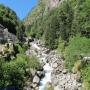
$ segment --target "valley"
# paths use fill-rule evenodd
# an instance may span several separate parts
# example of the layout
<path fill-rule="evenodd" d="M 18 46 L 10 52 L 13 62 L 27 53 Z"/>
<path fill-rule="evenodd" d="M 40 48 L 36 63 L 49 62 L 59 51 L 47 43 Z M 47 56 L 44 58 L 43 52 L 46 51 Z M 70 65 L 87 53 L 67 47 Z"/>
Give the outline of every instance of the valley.
<path fill-rule="evenodd" d="M 22 20 L 19 19 L 15 11 L 14 11 L 8 7 L 2 4 L 0 4 L 0 90 L 90 90 L 90 0 L 38 0 L 37 4 L 30 11 L 26 17 Z"/>

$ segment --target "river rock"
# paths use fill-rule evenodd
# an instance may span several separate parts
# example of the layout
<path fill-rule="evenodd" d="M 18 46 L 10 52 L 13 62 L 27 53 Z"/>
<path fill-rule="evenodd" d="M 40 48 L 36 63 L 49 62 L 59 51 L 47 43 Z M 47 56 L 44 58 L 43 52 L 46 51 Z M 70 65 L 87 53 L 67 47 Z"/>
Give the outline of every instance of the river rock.
<path fill-rule="evenodd" d="M 34 75 L 33 82 L 34 83 L 39 84 L 40 80 L 40 78 L 36 75 L 35 77 Z"/>
<path fill-rule="evenodd" d="M 68 73 L 67 72 L 67 69 L 65 69 L 61 72 L 64 74 Z"/>
<path fill-rule="evenodd" d="M 35 90 L 39 90 L 39 87 L 36 87 Z"/>
<path fill-rule="evenodd" d="M 43 71 L 37 71 L 37 76 L 39 76 L 39 78 L 43 78 L 45 76 L 45 72 Z"/>
<path fill-rule="evenodd" d="M 30 72 L 32 76 L 35 76 L 36 72 L 36 70 L 34 69 L 30 69 Z"/>
<path fill-rule="evenodd" d="M 57 68 L 58 64 L 57 63 L 53 63 L 52 67 L 55 68 Z"/>
<path fill-rule="evenodd" d="M 32 83 L 32 88 L 36 88 L 37 86 L 37 84 L 36 83 Z"/>
<path fill-rule="evenodd" d="M 49 54 L 50 53 L 50 49 L 46 49 L 44 52 L 45 54 Z"/>
<path fill-rule="evenodd" d="M 23 90 L 33 90 L 29 87 L 24 87 Z"/>

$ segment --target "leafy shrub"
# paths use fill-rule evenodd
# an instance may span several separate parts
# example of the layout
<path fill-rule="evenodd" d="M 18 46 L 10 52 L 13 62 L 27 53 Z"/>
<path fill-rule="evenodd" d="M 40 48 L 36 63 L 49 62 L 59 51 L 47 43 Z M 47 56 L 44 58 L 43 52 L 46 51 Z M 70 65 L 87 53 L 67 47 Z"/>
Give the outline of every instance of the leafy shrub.
<path fill-rule="evenodd" d="M 5 86 L 18 86 L 20 89 L 22 87 L 24 83 L 23 84 L 24 81 L 24 76 L 25 78 L 24 74 L 25 76 L 25 70 L 23 69 L 25 66 L 25 62 L 21 62 L 20 60 L 17 64 L 17 61 L 13 62 L 15 61 L 10 61 L 12 62 L 6 63 L 3 65 L 4 75 L 4 80 L 5 84 L 4 82 Z M 22 64 L 24 64 L 23 67 L 22 66 L 21 68 Z"/>
<path fill-rule="evenodd" d="M 63 53 L 65 49 L 65 41 L 60 38 L 59 37 L 58 45 L 58 49 L 57 47 L 58 52 L 62 52 Z"/>
<path fill-rule="evenodd" d="M 81 67 L 82 64 L 80 60 L 77 61 L 77 63 L 76 61 L 72 70 L 73 73 L 78 73 L 76 72 L 80 71 Z"/>
<path fill-rule="evenodd" d="M 82 68 L 80 69 L 81 73 L 81 78 L 82 82 L 84 82 L 85 86 L 85 87 L 89 88 L 89 89 L 86 90 L 90 90 L 90 63 L 88 60 L 88 62 L 84 64 Z M 86 85 L 84 81 L 88 82 L 88 85 Z"/>
<path fill-rule="evenodd" d="M 31 68 L 37 69 L 41 68 L 41 66 L 38 60 L 35 56 L 31 55 L 30 57 L 27 57 L 28 62 L 28 66 Z"/>
<path fill-rule="evenodd" d="M 29 57 L 23 54 L 24 53 L 19 54 L 21 53 L 17 54 L 15 59 L 8 62 L 9 61 L 3 61 L 5 60 L 1 58 L 0 61 L 0 87 L 15 86 L 16 86 L 21 90 L 22 90 L 23 86 L 24 86 L 25 80 L 27 76 L 26 71 L 27 68 L 31 68 L 38 69 L 40 68 L 40 64 L 37 59 L 33 56 Z"/>
<path fill-rule="evenodd" d="M 76 35 L 75 37 L 71 38 L 69 42 L 67 47 L 66 48 L 64 54 L 65 54 L 64 57 L 65 55 L 65 60 L 67 68 L 71 69 L 74 65 L 75 62 L 80 59 L 80 55 L 82 54 L 86 55 L 90 53 L 90 39 L 89 39 L 85 37 L 80 37 L 80 35 Z"/>

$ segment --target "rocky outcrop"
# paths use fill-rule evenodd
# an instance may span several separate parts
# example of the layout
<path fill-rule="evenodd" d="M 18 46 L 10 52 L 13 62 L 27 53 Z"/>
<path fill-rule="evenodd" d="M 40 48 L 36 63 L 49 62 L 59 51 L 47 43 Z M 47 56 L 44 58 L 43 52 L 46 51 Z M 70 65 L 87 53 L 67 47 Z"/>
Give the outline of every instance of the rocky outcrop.
<path fill-rule="evenodd" d="M 49 11 L 50 10 L 51 10 L 59 5 L 59 2 L 62 0 L 47 0 L 45 9 Z"/>
<path fill-rule="evenodd" d="M 14 41 L 13 42 L 17 41 L 17 37 L 13 34 L 9 32 L 7 28 L 6 28 L 2 25 L 0 23 L 0 43 L 10 40 Z"/>

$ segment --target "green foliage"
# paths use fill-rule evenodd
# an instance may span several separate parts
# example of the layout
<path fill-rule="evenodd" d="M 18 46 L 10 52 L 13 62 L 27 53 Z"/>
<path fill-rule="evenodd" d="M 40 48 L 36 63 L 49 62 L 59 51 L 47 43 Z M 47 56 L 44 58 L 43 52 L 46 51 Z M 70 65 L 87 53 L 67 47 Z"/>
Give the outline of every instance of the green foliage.
<path fill-rule="evenodd" d="M 38 0 L 38 4 L 33 8 L 31 9 L 33 10 L 29 12 L 27 16 L 24 20 L 24 24 L 25 26 L 30 24 L 34 24 L 32 23 L 34 22 L 39 18 L 43 16 L 45 12 L 45 4 L 47 0 Z"/>
<path fill-rule="evenodd" d="M 33 56 L 29 57 L 28 62 L 28 66 L 31 68 L 37 69 L 41 68 L 41 66 L 38 60 L 35 56 L 31 55 Z"/>
<path fill-rule="evenodd" d="M 69 38 L 72 36 L 78 34 L 76 33 L 80 33 L 83 36 L 89 37 L 90 36 L 90 32 L 89 28 L 90 20 L 89 10 L 90 6 L 89 3 L 90 1 L 88 0 L 82 0 L 84 1 L 80 0 L 76 1 L 77 0 L 67 0 L 69 1 L 64 1 L 60 6 L 50 11 L 50 12 L 43 16 L 43 15 L 41 16 L 32 23 L 29 24 L 32 24 L 30 28 L 30 31 L 31 35 L 37 37 L 35 38 L 39 38 L 44 37 L 45 43 L 45 45 L 49 48 L 53 49 L 57 48 L 58 44 L 58 40 L 60 36 L 61 38 L 61 39 L 65 41 L 69 41 Z"/>
<path fill-rule="evenodd" d="M 86 62 L 88 63 L 84 63 L 84 64 L 80 71 L 81 73 L 81 79 L 83 83 L 84 88 L 85 88 L 89 88 L 85 90 L 89 90 L 90 90 L 90 76 L 89 78 L 90 72 L 90 62 Z M 82 89 L 84 90 L 86 89 Z"/>
<path fill-rule="evenodd" d="M 69 36 L 70 38 L 71 32 L 71 27 L 73 16 L 73 11 L 71 6 L 70 3 L 66 2 L 62 5 L 61 6 L 61 7 L 54 9 L 45 16 L 40 17 L 40 18 L 35 21 L 31 28 L 31 35 L 33 35 L 37 37 L 35 38 L 39 38 L 43 36 L 44 36 L 45 42 L 45 44 L 48 48 L 53 49 L 57 48 L 58 43 L 58 39 L 60 35 L 62 39 L 67 40 L 68 40 Z"/>
<path fill-rule="evenodd" d="M 21 53 L 24 54 L 24 50 L 20 44 L 16 44 L 15 47 L 16 47 L 15 50 L 17 53 Z"/>
<path fill-rule="evenodd" d="M 72 29 L 73 33 L 78 33 L 78 32 L 82 34 L 83 36 L 90 37 L 90 29 L 89 31 L 90 27 L 90 0 L 79 0 L 76 2 L 76 6 L 74 8 L 74 17 L 72 25 Z"/>
<path fill-rule="evenodd" d="M 69 38 L 72 34 L 72 29 L 71 31 L 73 17 L 73 10 L 69 0 L 64 2 L 63 3 L 58 9 L 58 12 L 57 16 L 59 24 L 59 30 L 60 36 L 63 40 L 68 41 Z"/>
<path fill-rule="evenodd" d="M 25 70 L 22 68 L 25 68 L 25 64 L 26 66 L 24 59 L 23 61 L 19 60 L 15 60 L 17 61 L 12 61 L 8 63 L 6 63 L 3 65 L 4 75 L 4 83 L 5 81 L 4 85 L 6 86 L 10 85 L 11 86 L 15 86 L 22 87 L 24 83 L 23 84 L 24 80 Z"/>
<path fill-rule="evenodd" d="M 32 56 L 29 57 L 25 55 L 24 50 L 27 48 L 24 49 L 18 44 L 14 46 L 18 47 L 15 49 L 17 50 L 16 53 L 16 57 L 14 59 L 7 61 L 6 59 L 2 58 L 0 58 L 0 87 L 15 86 L 19 87 L 20 90 L 22 90 L 24 86 L 26 78 L 28 77 L 28 73 L 27 75 L 26 70 L 28 68 L 32 68 L 37 69 L 41 68 L 40 64 L 36 57 Z"/>
<path fill-rule="evenodd" d="M 20 35 L 23 35 L 24 29 L 24 27 L 20 20 L 18 18 L 15 12 L 9 8 L 4 6 L 5 5 L 0 4 L 0 25 L 1 23 L 4 27 L 8 28 L 9 32 L 14 33 L 12 34 L 17 34 L 17 36 L 20 40 L 22 36 Z M 19 36 L 18 34 L 19 32 Z"/>
<path fill-rule="evenodd" d="M 67 47 L 65 49 L 65 53 L 64 51 L 65 55 L 64 54 L 67 68 L 69 68 L 71 70 L 74 65 L 74 64 L 76 61 L 77 60 L 81 59 L 80 58 L 81 53 L 82 54 L 86 55 L 90 54 L 90 39 L 89 39 L 85 37 L 80 37 L 80 35 L 76 35 L 75 37 L 71 38 L 69 42 Z"/>
<path fill-rule="evenodd" d="M 77 73 L 78 69 L 81 71 L 82 79 L 81 77 L 82 81 L 85 80 L 88 82 L 88 83 L 90 87 L 90 77 L 89 79 L 90 71 L 90 64 L 89 62 L 84 64 L 83 62 L 82 67 L 82 68 L 80 67 L 81 63 L 79 62 L 80 58 L 81 53 L 82 54 L 88 56 L 86 55 L 90 55 L 90 0 L 66 0 L 58 7 L 52 10 L 45 15 L 41 14 L 39 13 L 41 12 L 34 12 L 36 16 L 40 15 L 37 20 L 37 16 L 34 20 L 33 23 L 29 23 L 31 24 L 30 31 L 31 36 L 33 36 L 37 38 L 44 38 L 44 40 L 46 47 L 52 49 L 56 49 L 58 46 L 58 51 L 61 52 L 63 52 L 65 57 L 65 63 L 67 68 L 71 71 L 72 67 L 74 67 L 74 69 Z M 42 10 L 41 7 L 40 10 L 41 11 Z M 41 2 L 40 6 L 42 4 Z M 44 0 L 40 0 L 42 1 Z M 33 13 L 32 15 L 34 15 Z"/>
<path fill-rule="evenodd" d="M 90 90 L 90 85 L 88 81 L 84 80 L 82 84 L 81 90 Z"/>
<path fill-rule="evenodd" d="M 57 35 L 58 29 L 58 25 L 57 16 L 56 18 L 53 14 L 53 12 L 49 14 L 49 21 L 48 19 L 46 23 L 45 34 L 45 44 L 47 47 L 48 48 L 52 49 L 57 48 L 57 39 L 58 33 Z M 53 16 L 50 16 L 51 15 Z"/>
<path fill-rule="evenodd" d="M 58 49 L 57 47 L 58 52 L 62 53 L 61 52 L 63 53 L 65 49 L 65 41 L 60 38 L 59 37 L 58 45 Z"/>

